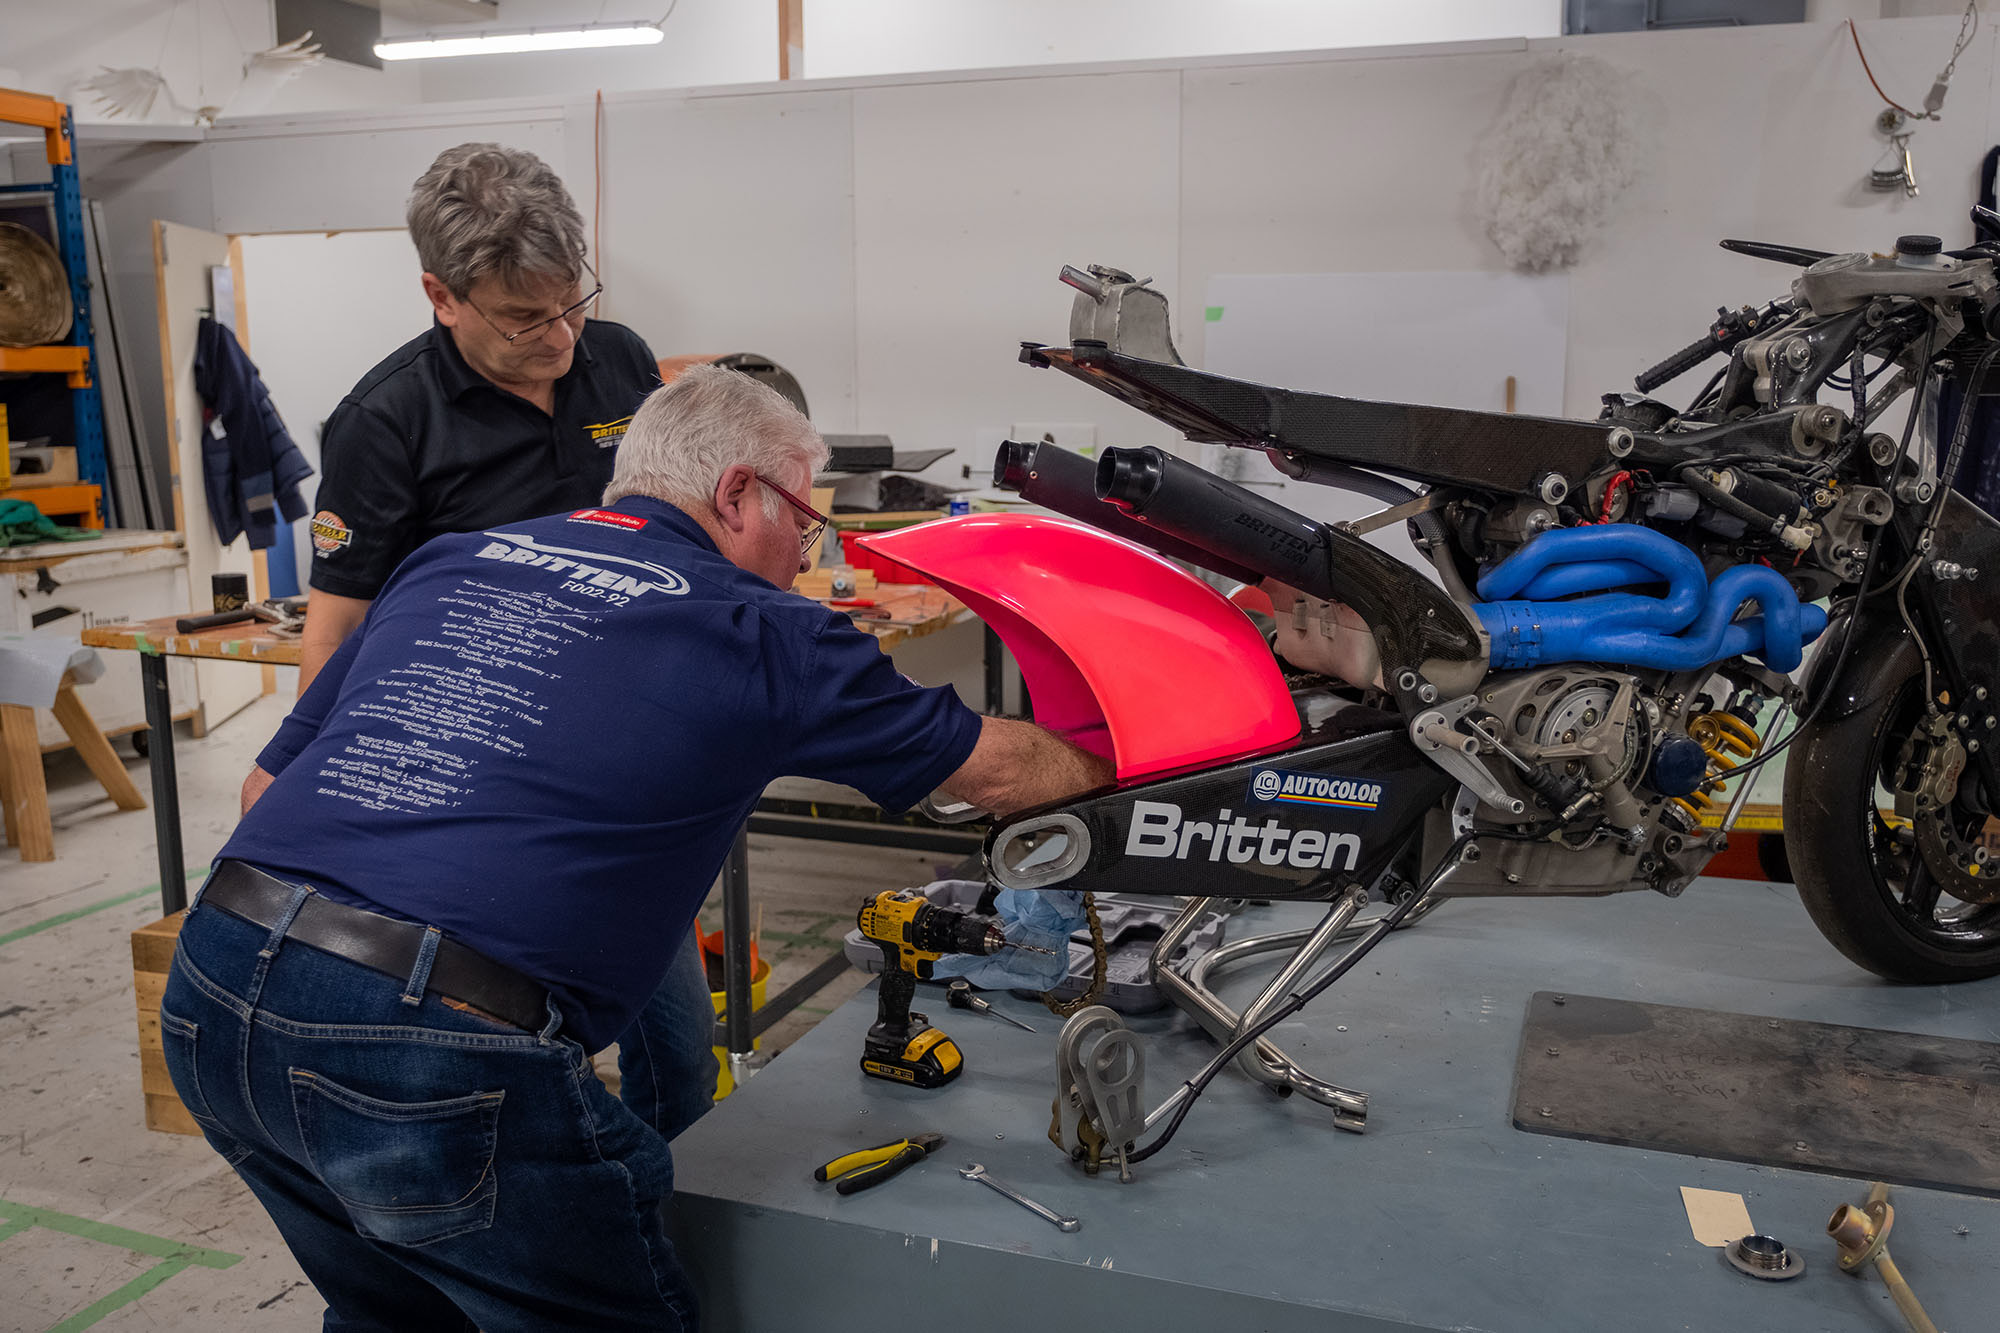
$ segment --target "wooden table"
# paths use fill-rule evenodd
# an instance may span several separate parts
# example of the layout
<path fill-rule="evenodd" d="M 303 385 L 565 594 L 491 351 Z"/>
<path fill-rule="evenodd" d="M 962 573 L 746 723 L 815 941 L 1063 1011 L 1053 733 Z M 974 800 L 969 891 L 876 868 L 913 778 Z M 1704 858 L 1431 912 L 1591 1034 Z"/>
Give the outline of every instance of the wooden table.
<path fill-rule="evenodd" d="M 168 657 L 241 661 L 273 665 L 298 665 L 302 649 L 298 639 L 274 636 L 265 625 L 255 622 L 187 634 L 175 631 L 176 615 L 139 622 L 100 625 L 81 631 L 81 642 L 95 648 L 134 651 L 140 653 L 142 688 L 148 732 L 148 760 L 152 788 L 163 913 L 170 915 L 186 907 L 185 869 L 175 764 L 171 704 L 166 663 Z"/>

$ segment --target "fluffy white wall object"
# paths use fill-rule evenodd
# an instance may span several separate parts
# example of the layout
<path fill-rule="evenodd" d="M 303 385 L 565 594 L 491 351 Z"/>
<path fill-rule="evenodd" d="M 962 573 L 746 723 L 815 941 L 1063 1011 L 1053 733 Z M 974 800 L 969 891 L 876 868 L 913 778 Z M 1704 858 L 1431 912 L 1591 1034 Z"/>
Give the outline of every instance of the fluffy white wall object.
<path fill-rule="evenodd" d="M 1531 273 L 1572 266 L 1589 239 L 1603 226 L 1622 193 L 1638 178 L 1646 140 L 1642 99 L 1635 97 L 1629 80 L 1600 58 L 1568 54 L 1522 73 L 1511 86 L 1498 119 L 1476 147 L 1474 212 L 1511 266 Z"/>

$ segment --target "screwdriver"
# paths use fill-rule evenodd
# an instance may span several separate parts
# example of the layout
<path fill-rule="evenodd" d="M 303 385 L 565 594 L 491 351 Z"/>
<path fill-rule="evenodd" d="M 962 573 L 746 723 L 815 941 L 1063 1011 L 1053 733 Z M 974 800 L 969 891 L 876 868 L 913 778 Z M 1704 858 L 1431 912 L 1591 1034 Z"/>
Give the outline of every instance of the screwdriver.
<path fill-rule="evenodd" d="M 947 986 L 947 1000 L 951 1007 L 975 1010 L 1000 1019 L 1026 1031 L 1033 1033 L 1036 1029 L 994 1009 L 989 1002 L 972 994 L 970 984 L 961 978 L 952 980 Z"/>

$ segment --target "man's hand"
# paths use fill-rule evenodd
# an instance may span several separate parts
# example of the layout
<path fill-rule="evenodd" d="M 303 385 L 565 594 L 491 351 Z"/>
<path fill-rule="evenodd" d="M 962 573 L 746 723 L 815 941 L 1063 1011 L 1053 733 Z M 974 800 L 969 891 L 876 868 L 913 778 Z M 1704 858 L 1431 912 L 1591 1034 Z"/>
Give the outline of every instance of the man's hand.
<path fill-rule="evenodd" d="M 345 640 L 363 621 L 372 600 L 339 596 L 316 589 L 310 593 L 305 625 L 301 638 L 301 661 L 299 670 L 298 693 L 303 695 L 326 662 Z"/>
<path fill-rule="evenodd" d="M 247 815 L 252 807 L 274 780 L 273 775 L 254 765 L 241 786 L 241 813 Z"/>
<path fill-rule="evenodd" d="M 1112 785 L 1116 773 L 1111 762 L 1089 752 L 1035 724 L 1019 720 L 983 717 L 981 735 L 970 758 L 941 785 L 945 793 L 996 814 L 1005 815 Z"/>

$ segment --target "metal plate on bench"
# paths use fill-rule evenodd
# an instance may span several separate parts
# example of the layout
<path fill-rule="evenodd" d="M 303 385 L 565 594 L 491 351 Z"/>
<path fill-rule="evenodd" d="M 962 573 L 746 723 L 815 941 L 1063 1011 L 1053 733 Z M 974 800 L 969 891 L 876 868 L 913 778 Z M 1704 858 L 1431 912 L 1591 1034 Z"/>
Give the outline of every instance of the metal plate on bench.
<path fill-rule="evenodd" d="M 1523 1131 L 2000 1197 L 2000 1044 L 1537 991 L 1531 999 L 1516 1071 L 1513 1124 Z"/>

